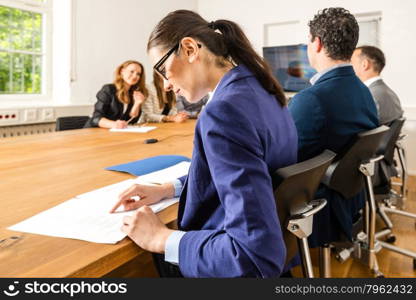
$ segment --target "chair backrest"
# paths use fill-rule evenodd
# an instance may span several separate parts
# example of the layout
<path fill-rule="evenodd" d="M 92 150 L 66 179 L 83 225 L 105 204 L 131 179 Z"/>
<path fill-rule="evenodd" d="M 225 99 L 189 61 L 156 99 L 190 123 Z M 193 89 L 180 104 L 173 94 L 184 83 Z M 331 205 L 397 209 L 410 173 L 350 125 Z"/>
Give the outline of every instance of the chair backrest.
<path fill-rule="evenodd" d="M 63 117 L 57 118 L 56 123 L 56 131 L 79 129 L 83 128 L 89 118 L 88 116 L 69 116 L 67 117 Z"/>
<path fill-rule="evenodd" d="M 338 155 L 333 163 L 328 168 L 322 182 L 323 183 L 330 188 L 340 193 L 346 199 L 350 198 L 358 194 L 364 188 L 364 180 L 363 175 L 359 170 L 360 164 L 367 162 L 376 155 L 378 149 L 383 138 L 389 129 L 389 127 L 383 125 L 377 128 L 367 131 L 359 133 L 350 145 L 350 146 L 346 148 L 342 155 Z"/>
<path fill-rule="evenodd" d="M 389 193 L 391 188 L 391 177 L 397 176 L 397 170 L 394 163 L 394 155 L 396 144 L 400 137 L 401 130 L 405 122 L 405 118 L 400 118 L 395 120 L 390 124 L 390 128 L 385 136 L 382 140 L 379 148 L 377 154 L 384 156 L 382 161 L 377 162 L 374 175 L 372 178 L 373 190 L 374 194 L 381 195 L 385 195 Z"/>
<path fill-rule="evenodd" d="M 287 230 L 287 224 L 290 217 L 301 213 L 305 211 L 309 208 L 308 204 L 314 199 L 314 195 L 327 168 L 336 155 L 333 151 L 326 150 L 321 154 L 308 160 L 293 165 L 278 169 L 272 176 L 277 210 L 287 250 L 286 264 L 298 253 L 296 237 Z"/>
<path fill-rule="evenodd" d="M 384 160 L 387 164 L 392 165 L 393 165 L 394 161 L 394 151 L 396 143 L 398 140 L 400 136 L 401 131 L 406 119 L 402 117 L 393 121 L 389 126 L 390 128 L 385 136 L 382 140 L 379 148 L 377 152 L 378 154 L 382 154 L 384 156 Z"/>

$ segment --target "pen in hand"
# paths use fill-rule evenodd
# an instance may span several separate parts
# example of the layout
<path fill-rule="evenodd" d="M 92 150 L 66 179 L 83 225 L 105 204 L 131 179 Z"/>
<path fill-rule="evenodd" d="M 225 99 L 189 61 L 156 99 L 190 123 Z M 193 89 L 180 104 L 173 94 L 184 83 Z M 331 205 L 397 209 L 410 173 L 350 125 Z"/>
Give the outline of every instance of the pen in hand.
<path fill-rule="evenodd" d="M 132 117 L 127 121 L 127 125 L 128 124 L 136 117 Z"/>

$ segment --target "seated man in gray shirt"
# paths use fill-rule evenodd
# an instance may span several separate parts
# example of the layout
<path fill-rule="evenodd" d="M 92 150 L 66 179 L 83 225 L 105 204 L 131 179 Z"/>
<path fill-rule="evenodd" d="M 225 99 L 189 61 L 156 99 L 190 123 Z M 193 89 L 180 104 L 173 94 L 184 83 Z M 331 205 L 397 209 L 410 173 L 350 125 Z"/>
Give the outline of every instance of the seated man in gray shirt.
<path fill-rule="evenodd" d="M 382 51 L 376 47 L 370 46 L 362 46 L 355 49 L 351 61 L 356 74 L 364 84 L 368 86 L 377 106 L 380 125 L 388 125 L 393 121 L 399 118 L 404 114 L 398 97 L 385 83 L 380 76 L 380 74 L 385 65 L 385 57 Z"/>
<path fill-rule="evenodd" d="M 207 95 L 195 103 L 188 102 L 185 97 L 181 96 L 177 96 L 176 101 L 176 107 L 178 112 L 186 112 L 191 119 L 195 119 L 199 116 L 198 115 L 204 106 L 207 102 L 209 98 L 209 95 Z"/>

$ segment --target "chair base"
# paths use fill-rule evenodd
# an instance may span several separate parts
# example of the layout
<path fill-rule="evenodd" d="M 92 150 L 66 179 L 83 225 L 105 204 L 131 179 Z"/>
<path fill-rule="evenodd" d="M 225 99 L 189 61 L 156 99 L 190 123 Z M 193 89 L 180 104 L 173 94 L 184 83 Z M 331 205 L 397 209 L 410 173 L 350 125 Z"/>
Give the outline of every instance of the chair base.
<path fill-rule="evenodd" d="M 360 232 L 355 240 L 351 243 L 343 243 L 343 247 L 335 246 L 336 249 L 340 249 L 337 251 L 336 258 L 341 264 L 350 258 L 352 258 L 358 261 L 369 268 L 374 275 L 374 277 L 380 278 L 384 277 L 383 273 L 380 271 L 376 255 L 382 248 L 381 243 L 376 240 L 374 244 L 373 249 L 369 249 L 367 242 L 367 236 L 364 232 Z M 330 262 L 327 258 L 325 261 Z M 326 266 L 323 268 L 327 268 L 330 266 Z"/>
<path fill-rule="evenodd" d="M 395 246 L 385 242 L 379 241 L 378 241 L 382 247 L 386 249 L 403 255 L 416 259 L 416 252 L 415 252 L 405 249 Z"/>
<path fill-rule="evenodd" d="M 376 203 L 373 190 L 373 186 L 371 178 L 374 174 L 374 169 L 375 163 L 383 158 L 383 156 L 379 156 L 369 160 L 369 161 L 360 165 L 358 170 L 362 173 L 365 182 L 366 202 L 363 212 L 364 219 L 363 226 L 364 232 L 359 232 L 354 241 L 352 247 L 345 248 L 345 249 L 337 255 L 342 258 L 344 261 L 351 256 L 353 257 L 368 267 L 373 273 L 375 277 L 384 277 L 384 275 L 380 272 L 376 254 L 382 247 L 375 237 L 376 214 L 377 212 Z M 329 266 L 324 266 L 330 261 L 327 258 L 323 263 L 323 272 Z"/>
<path fill-rule="evenodd" d="M 391 206 L 387 206 L 385 203 L 379 206 L 379 213 L 388 228 L 376 233 L 375 237 L 378 243 L 384 248 L 391 251 L 413 258 L 414 266 L 415 267 L 416 256 L 416 252 L 412 251 L 389 244 L 391 243 L 380 241 L 379 239 L 385 236 L 391 235 L 393 226 L 391 221 L 389 217 L 388 217 L 386 213 L 396 214 L 414 219 L 416 219 L 416 214 L 410 213 L 405 211 L 399 210 Z"/>
<path fill-rule="evenodd" d="M 323 278 L 330 278 L 331 276 L 331 261 L 330 263 L 331 250 L 330 245 L 325 245 L 324 247 L 320 247 L 319 250 L 319 269 L 320 277 Z"/>

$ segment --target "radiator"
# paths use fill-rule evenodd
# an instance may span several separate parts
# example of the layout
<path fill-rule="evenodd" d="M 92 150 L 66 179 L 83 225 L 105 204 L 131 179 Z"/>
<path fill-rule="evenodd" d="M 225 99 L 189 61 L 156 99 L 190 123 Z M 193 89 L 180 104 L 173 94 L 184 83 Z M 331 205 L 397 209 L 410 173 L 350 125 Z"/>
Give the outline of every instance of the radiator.
<path fill-rule="evenodd" d="M 27 125 L 22 125 L 10 126 L 0 127 L 0 138 L 4 138 L 20 136 L 32 135 L 46 133 L 55 131 L 55 122 L 51 123 L 46 123 Z"/>

